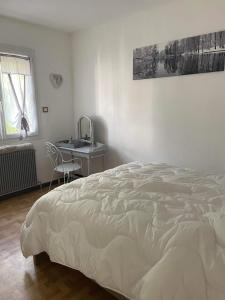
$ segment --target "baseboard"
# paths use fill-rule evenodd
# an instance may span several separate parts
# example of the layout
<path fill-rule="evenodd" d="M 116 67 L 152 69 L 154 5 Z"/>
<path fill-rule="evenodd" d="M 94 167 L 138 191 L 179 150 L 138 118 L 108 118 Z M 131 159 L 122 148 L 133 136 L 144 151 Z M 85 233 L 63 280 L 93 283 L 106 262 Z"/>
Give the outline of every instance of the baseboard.
<path fill-rule="evenodd" d="M 37 184 L 37 185 L 21 190 L 10 193 L 5 194 L 0 196 L 0 200 L 2 200 L 17 196 L 21 195 L 22 194 L 30 192 L 41 188 L 41 184 Z"/>
<path fill-rule="evenodd" d="M 21 195 L 25 193 L 27 193 L 40 189 L 44 187 L 49 187 L 50 183 L 50 181 L 42 183 L 40 182 L 36 185 L 22 190 L 16 191 L 12 193 L 5 194 L 0 196 L 0 200 L 2 200 L 17 196 Z M 52 184 L 53 186 L 58 184 L 58 179 L 54 180 L 53 179 Z M 63 183 L 64 181 L 64 177 L 60 178 L 60 182 Z M 78 178 L 82 178 L 84 176 L 80 175 L 76 174 L 76 175 Z"/>

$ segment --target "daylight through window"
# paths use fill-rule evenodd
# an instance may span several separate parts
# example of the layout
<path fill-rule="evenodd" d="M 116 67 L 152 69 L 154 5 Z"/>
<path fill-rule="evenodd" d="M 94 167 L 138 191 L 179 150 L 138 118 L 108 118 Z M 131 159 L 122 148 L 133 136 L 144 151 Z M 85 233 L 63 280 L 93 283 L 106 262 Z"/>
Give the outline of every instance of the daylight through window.
<path fill-rule="evenodd" d="M 30 136 L 37 135 L 38 131 L 37 113 L 33 81 L 31 58 L 27 56 L 15 55 L 4 53 L 0 53 L 0 74 L 1 100 L 0 123 L 1 128 L 0 134 L 2 139 L 7 138 L 23 138 Z"/>

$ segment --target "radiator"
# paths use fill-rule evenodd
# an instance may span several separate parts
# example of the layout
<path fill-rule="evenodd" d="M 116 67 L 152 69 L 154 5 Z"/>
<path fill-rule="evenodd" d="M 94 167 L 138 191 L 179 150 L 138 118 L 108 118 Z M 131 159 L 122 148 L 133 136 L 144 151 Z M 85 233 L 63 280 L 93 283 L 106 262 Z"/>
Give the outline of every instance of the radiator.
<path fill-rule="evenodd" d="M 23 150 L 16 151 L 9 153 L 1 153 L 0 156 L 0 196 L 3 195 L 23 190 L 27 188 L 32 187 L 38 184 L 37 179 L 36 169 L 35 154 L 35 149 L 25 149 Z"/>

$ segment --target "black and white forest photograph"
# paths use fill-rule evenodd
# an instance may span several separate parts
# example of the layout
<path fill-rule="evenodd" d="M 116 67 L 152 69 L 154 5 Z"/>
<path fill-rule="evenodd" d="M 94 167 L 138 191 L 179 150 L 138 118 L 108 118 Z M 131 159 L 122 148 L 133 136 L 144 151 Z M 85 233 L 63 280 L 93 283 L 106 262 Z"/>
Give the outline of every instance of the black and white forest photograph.
<path fill-rule="evenodd" d="M 225 30 L 213 33 L 205 34 L 173 41 L 135 49 L 133 52 L 133 79 L 136 80 L 154 78 L 202 73 L 224 71 L 225 51 Z"/>

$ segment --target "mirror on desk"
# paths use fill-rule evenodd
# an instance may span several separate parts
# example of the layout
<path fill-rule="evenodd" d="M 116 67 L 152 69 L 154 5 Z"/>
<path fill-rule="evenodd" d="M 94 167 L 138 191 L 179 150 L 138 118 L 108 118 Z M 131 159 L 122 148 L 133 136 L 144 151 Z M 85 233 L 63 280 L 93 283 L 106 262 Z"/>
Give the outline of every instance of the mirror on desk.
<path fill-rule="evenodd" d="M 86 115 L 83 115 L 79 118 L 78 123 L 78 140 L 86 142 L 92 144 L 94 144 L 94 128 L 92 119 Z"/>

